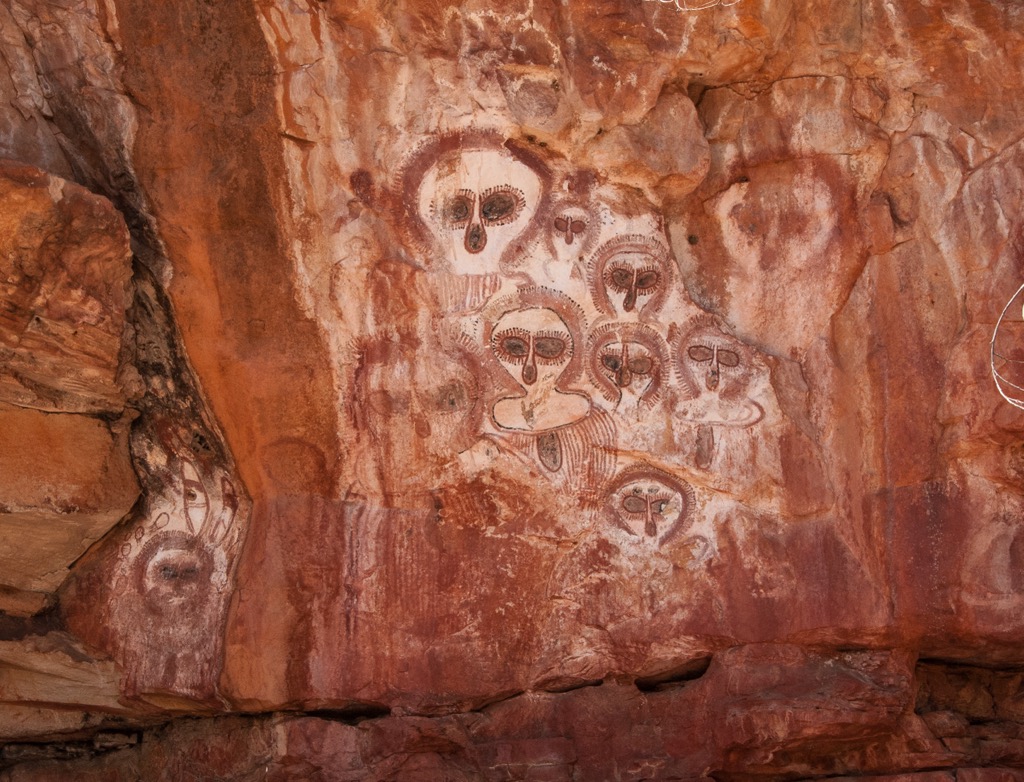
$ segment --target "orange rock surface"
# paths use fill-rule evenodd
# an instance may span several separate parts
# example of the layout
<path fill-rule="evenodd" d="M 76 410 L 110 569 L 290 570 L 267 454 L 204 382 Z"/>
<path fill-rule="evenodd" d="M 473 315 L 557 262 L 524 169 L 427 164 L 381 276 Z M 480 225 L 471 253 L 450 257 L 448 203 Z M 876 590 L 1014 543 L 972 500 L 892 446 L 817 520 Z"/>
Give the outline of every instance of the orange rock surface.
<path fill-rule="evenodd" d="M 1006 393 L 1021 361 L 1022 75 L 1024 8 L 1011 1 L 617 0 L 470 2 L 14 0 L 0 11 L 0 154 L 15 160 L 0 175 L 0 535 L 0 715 L 0 780 L 62 779 L 593 780 L 866 778 L 989 781 L 1024 778 L 1024 719 L 1018 706 L 1024 637 L 1023 413 L 1000 394 L 991 372 L 990 338 L 1007 301 L 996 357 Z M 39 639 L 59 639 L 77 666 L 65 691 L 52 683 L 67 662 Z M 74 520 L 73 545 L 53 542 Z"/>

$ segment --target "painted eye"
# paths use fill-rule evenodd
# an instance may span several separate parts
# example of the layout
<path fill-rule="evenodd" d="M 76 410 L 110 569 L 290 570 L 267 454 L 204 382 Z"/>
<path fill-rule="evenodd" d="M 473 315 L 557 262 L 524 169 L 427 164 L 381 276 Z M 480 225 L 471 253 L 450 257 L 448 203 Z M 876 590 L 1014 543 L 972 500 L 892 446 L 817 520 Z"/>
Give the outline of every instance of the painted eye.
<path fill-rule="evenodd" d="M 464 195 L 458 195 L 449 202 L 445 214 L 446 220 L 454 226 L 463 225 L 470 219 L 472 212 L 472 202 L 470 198 Z"/>
<path fill-rule="evenodd" d="M 609 278 L 614 286 L 621 290 L 629 290 L 633 284 L 633 270 L 625 267 L 619 267 L 611 270 L 609 274 Z"/>
<path fill-rule="evenodd" d="M 562 232 L 566 232 L 570 227 L 568 219 L 563 217 L 559 217 L 554 219 L 554 226 L 557 231 Z"/>
<path fill-rule="evenodd" d="M 190 481 L 186 480 L 184 490 L 185 499 L 187 504 L 190 508 L 205 508 L 208 502 L 205 490 L 201 483 L 194 481 Z"/>
<path fill-rule="evenodd" d="M 736 352 L 720 348 L 717 352 L 718 360 L 719 364 L 723 366 L 732 368 L 738 366 L 740 362 L 740 357 Z"/>
<path fill-rule="evenodd" d="M 529 346 L 526 340 L 519 337 L 507 337 L 501 341 L 501 347 L 504 352 L 511 356 L 518 358 L 525 358 L 529 353 Z"/>
<path fill-rule="evenodd" d="M 653 360 L 648 357 L 638 357 L 630 359 L 628 363 L 629 370 L 635 374 L 642 375 L 646 375 L 651 373 L 653 369 Z"/>
<path fill-rule="evenodd" d="M 612 354 L 602 356 L 601 360 L 603 365 L 608 369 L 616 373 L 621 367 L 621 361 L 619 357 Z"/>
<path fill-rule="evenodd" d="M 160 563 L 156 570 L 155 579 L 170 582 L 184 583 L 197 581 L 200 570 L 198 562 L 185 556 L 175 561 L 167 561 Z"/>
<path fill-rule="evenodd" d="M 537 356 L 544 359 L 555 360 L 561 357 L 566 352 L 566 341 L 557 337 L 539 337 L 534 340 L 534 350 Z"/>
<path fill-rule="evenodd" d="M 641 272 L 637 276 L 635 286 L 639 291 L 647 291 L 656 287 L 660 278 L 658 271 L 653 269 L 649 269 Z"/>
<path fill-rule="evenodd" d="M 199 608 L 208 595 L 208 587 L 213 569 L 212 555 L 196 538 L 180 533 L 161 533 L 144 546 L 137 577 L 149 608 L 160 614 L 177 611 Z"/>
<path fill-rule="evenodd" d="M 452 381 L 441 388 L 437 393 L 434 400 L 435 408 L 442 413 L 450 413 L 465 409 L 467 406 L 468 395 L 463 384 L 457 381 Z"/>
<path fill-rule="evenodd" d="M 628 496 L 622 500 L 622 506 L 628 513 L 637 514 L 645 513 L 647 509 L 647 501 L 641 497 L 633 496 Z"/>
<path fill-rule="evenodd" d="M 580 234 L 584 231 L 586 227 L 586 223 L 581 220 L 574 220 L 571 224 L 571 229 L 572 233 L 576 234 Z"/>
<path fill-rule="evenodd" d="M 687 354 L 691 360 L 699 362 L 707 362 L 712 360 L 714 356 L 714 352 L 713 349 L 703 345 L 693 345 L 688 348 Z"/>
<path fill-rule="evenodd" d="M 184 501 L 184 512 L 186 523 L 190 532 L 202 529 L 205 524 L 209 510 L 209 500 L 205 488 L 195 467 L 189 462 L 183 462 L 182 467 L 182 494 Z"/>
<path fill-rule="evenodd" d="M 652 502 L 652 508 L 653 512 L 658 514 L 662 515 L 669 504 L 669 501 L 665 499 L 660 499 Z"/>
<path fill-rule="evenodd" d="M 481 204 L 481 216 L 488 223 L 495 223 L 514 219 L 518 203 L 512 193 L 501 191 L 485 197 Z"/>

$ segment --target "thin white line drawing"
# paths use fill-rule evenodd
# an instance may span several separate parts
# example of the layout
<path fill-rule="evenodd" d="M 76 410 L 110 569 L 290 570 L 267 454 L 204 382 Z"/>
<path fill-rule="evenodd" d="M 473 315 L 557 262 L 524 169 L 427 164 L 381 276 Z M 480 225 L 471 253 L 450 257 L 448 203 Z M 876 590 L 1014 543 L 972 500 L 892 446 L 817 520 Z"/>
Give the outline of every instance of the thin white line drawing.
<path fill-rule="evenodd" d="M 1024 386 L 1019 384 L 1024 381 L 1024 358 L 1013 358 L 1001 352 L 997 345 L 1001 330 L 1004 324 L 1024 324 L 1024 309 L 1022 309 L 1022 320 L 1007 320 L 1006 316 L 1012 305 L 1016 302 L 1019 307 L 1022 303 L 1021 297 L 1024 292 L 1024 285 L 1021 285 L 1005 305 L 996 323 L 990 343 L 990 363 L 992 375 L 997 389 L 1002 397 L 1008 402 L 1016 407 L 1024 409 Z M 1017 371 L 1012 373 L 1016 375 L 1013 381 L 1007 375 L 1016 367 Z"/>
<path fill-rule="evenodd" d="M 646 2 L 657 2 L 663 4 L 672 4 L 680 11 L 694 11 L 705 10 L 717 6 L 729 7 L 738 4 L 741 0 L 643 0 Z"/>

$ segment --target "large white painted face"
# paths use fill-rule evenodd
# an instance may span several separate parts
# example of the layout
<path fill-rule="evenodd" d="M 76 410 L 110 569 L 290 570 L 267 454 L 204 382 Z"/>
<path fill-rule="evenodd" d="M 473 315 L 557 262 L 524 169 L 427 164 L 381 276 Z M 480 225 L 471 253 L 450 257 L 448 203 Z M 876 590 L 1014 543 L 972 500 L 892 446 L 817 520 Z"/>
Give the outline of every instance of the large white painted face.
<path fill-rule="evenodd" d="M 514 311 L 506 314 L 495 324 L 491 339 L 491 348 L 500 364 L 530 393 L 533 388 L 550 388 L 565 369 L 572 357 L 574 346 L 573 339 L 567 326 L 553 310 L 538 307 Z"/>
<path fill-rule="evenodd" d="M 153 499 L 147 523 L 137 527 L 135 536 L 124 544 L 123 553 L 134 570 L 137 585 L 149 609 L 161 615 L 170 615 L 176 611 L 181 617 L 205 604 L 226 584 L 226 548 L 233 539 L 231 534 L 240 500 L 227 474 L 217 467 L 203 473 L 189 460 L 181 459 L 165 491 Z"/>
<path fill-rule="evenodd" d="M 452 272 L 463 275 L 497 273 L 502 259 L 526 229 L 533 218 L 541 195 L 541 179 L 535 172 L 503 149 L 470 149 L 444 155 L 427 170 L 419 189 L 418 208 L 420 216 L 429 227 Z"/>
<path fill-rule="evenodd" d="M 612 498 L 612 507 L 621 523 L 632 533 L 640 537 L 655 537 L 662 535 L 679 520 L 685 508 L 685 500 L 679 492 L 656 478 L 637 478 L 617 490 Z"/>

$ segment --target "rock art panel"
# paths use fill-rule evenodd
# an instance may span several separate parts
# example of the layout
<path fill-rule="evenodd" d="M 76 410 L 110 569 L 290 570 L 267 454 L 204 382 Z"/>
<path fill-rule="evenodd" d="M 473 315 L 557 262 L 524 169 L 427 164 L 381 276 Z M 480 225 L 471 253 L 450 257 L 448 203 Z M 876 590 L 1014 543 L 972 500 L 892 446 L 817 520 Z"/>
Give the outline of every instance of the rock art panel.
<path fill-rule="evenodd" d="M 12 18 L 42 69 L 62 62 L 24 111 L 74 135 L 110 97 L 73 94 L 78 68 L 102 75 L 123 67 L 140 125 L 110 117 L 140 164 L 93 178 L 149 212 L 133 226 L 141 277 L 159 271 L 130 316 L 147 384 L 141 402 L 129 381 L 103 295 L 37 297 L 33 273 L 12 272 L 9 390 L 23 406 L 90 405 L 90 427 L 103 429 L 127 407 L 140 413 L 129 442 L 145 496 L 130 519 L 75 566 L 76 581 L 61 596 L 60 620 L 121 665 L 127 700 L 178 708 L 460 711 L 520 691 L 616 680 L 566 698 L 617 714 L 688 701 L 689 679 L 724 647 L 759 678 L 714 721 L 733 755 L 706 758 L 691 726 L 634 762 L 616 765 L 619 750 L 656 739 L 556 715 L 535 720 L 522 698 L 522 736 L 489 735 L 478 761 L 495 776 L 586 775 L 572 754 L 598 745 L 602 768 L 638 778 L 707 773 L 741 778 L 753 764 L 765 778 L 845 774 L 834 743 L 909 731 L 868 758 L 904 753 L 889 769 L 952 768 L 949 751 L 907 750 L 968 732 L 926 732 L 945 718 L 918 715 L 902 672 L 870 691 L 882 708 L 821 729 L 828 705 L 815 695 L 776 725 L 778 690 L 817 692 L 817 679 L 860 692 L 886 654 L 855 653 L 837 663 L 742 646 L 785 639 L 832 649 L 903 646 L 956 659 L 988 652 L 1019 663 L 1019 423 L 978 385 L 992 306 L 1019 285 L 1018 52 L 1002 42 L 1020 14 L 1003 2 L 942 8 L 738 3 L 687 15 L 671 3 L 545 3 L 469 9 L 420 3 L 186 4 L 187 12 L 137 0 L 79 5 L 118 55 L 84 64 L 46 4 L 20 0 L 0 17 L 6 43 Z M 155 349 L 148 319 L 174 311 L 206 397 L 187 382 L 190 363 Z M 24 369 L 61 344 L 85 363 L 55 385 Z M 89 353 L 72 323 L 85 310 L 102 323 L 102 349 Z M 443 753 L 379 771 L 441 773 Z M 84 172 L 111 158 L 68 154 Z M 815 745 L 814 767 L 784 759 Z M 7 478 L 20 466 L 12 449 L 1 453 Z M 497 708 L 471 717 L 485 733 Z M 579 749 L 558 731 L 579 730 Z"/>
<path fill-rule="evenodd" d="M 358 649 L 377 643 L 393 647 L 400 632 L 425 644 L 432 615 L 460 642 L 434 640 L 434 658 L 492 681 L 472 655 L 496 631 L 486 602 L 505 592 L 511 597 L 499 615 L 531 637 L 516 642 L 515 664 L 497 677 L 509 687 L 582 675 L 582 666 L 561 658 L 566 633 L 578 635 L 572 659 L 624 671 L 648 658 L 628 650 L 634 642 L 662 662 L 673 658 L 676 632 L 697 633 L 698 615 L 714 610 L 718 619 L 699 632 L 714 633 L 727 626 L 726 609 L 715 604 L 721 576 L 719 529 L 736 513 L 754 517 L 765 508 L 788 520 L 830 508 L 829 497 L 797 508 L 786 502 L 787 469 L 821 461 L 813 441 L 798 438 L 772 387 L 771 360 L 693 303 L 665 230 L 666 216 L 642 191 L 607 181 L 603 174 L 481 112 L 466 118 L 470 128 L 415 134 L 390 157 L 399 165 L 384 193 L 365 170 L 352 175 L 364 225 L 319 269 L 314 252 L 298 261 L 304 294 L 331 346 L 339 404 L 352 446 L 340 469 L 345 507 L 330 502 L 317 512 L 316 529 L 360 529 L 341 543 L 310 555 L 327 566 L 332 551 L 348 563 L 331 581 L 330 593 L 356 595 L 344 610 L 365 612 L 355 624 L 328 604 L 289 599 L 296 621 L 318 640 L 308 648 L 310 657 L 289 663 L 289 684 L 312 696 L 308 671 L 315 671 L 336 699 L 351 691 L 338 671 L 350 669 L 364 698 L 384 698 L 388 677 L 359 661 Z M 475 577 L 489 595 L 478 608 L 449 606 L 459 592 L 438 567 L 452 551 L 466 551 L 465 573 L 480 567 L 481 534 L 500 537 L 509 572 L 533 574 L 500 587 L 483 571 Z M 409 578 L 394 572 L 387 551 L 440 588 L 438 600 L 420 601 Z M 444 685 L 455 701 L 473 697 L 473 682 L 455 683 L 437 667 L 421 674 Z M 539 598 L 536 587 L 579 609 L 534 613 L 525 607 Z M 615 642 L 579 628 L 614 625 Z M 600 579 L 586 576 L 592 558 L 602 561 Z M 352 294 L 356 285 L 365 286 L 365 303 Z M 395 539 L 392 523 L 407 531 Z"/>
<path fill-rule="evenodd" d="M 150 367 L 163 367 L 163 373 L 146 375 L 146 394 L 139 399 L 140 418 L 132 433 L 132 455 L 146 491 L 144 499 L 104 546 L 89 553 L 61 595 L 67 622 L 76 634 L 112 657 L 122 669 L 124 695 L 171 711 L 223 706 L 218 690 L 223 656 L 222 636 L 242 536 L 252 507 L 217 430 L 204 407 L 177 343 L 173 324 L 152 279 L 140 273 L 137 282 L 140 339 L 138 360 Z M 98 601 L 105 621 L 97 623 L 94 614 Z"/>

